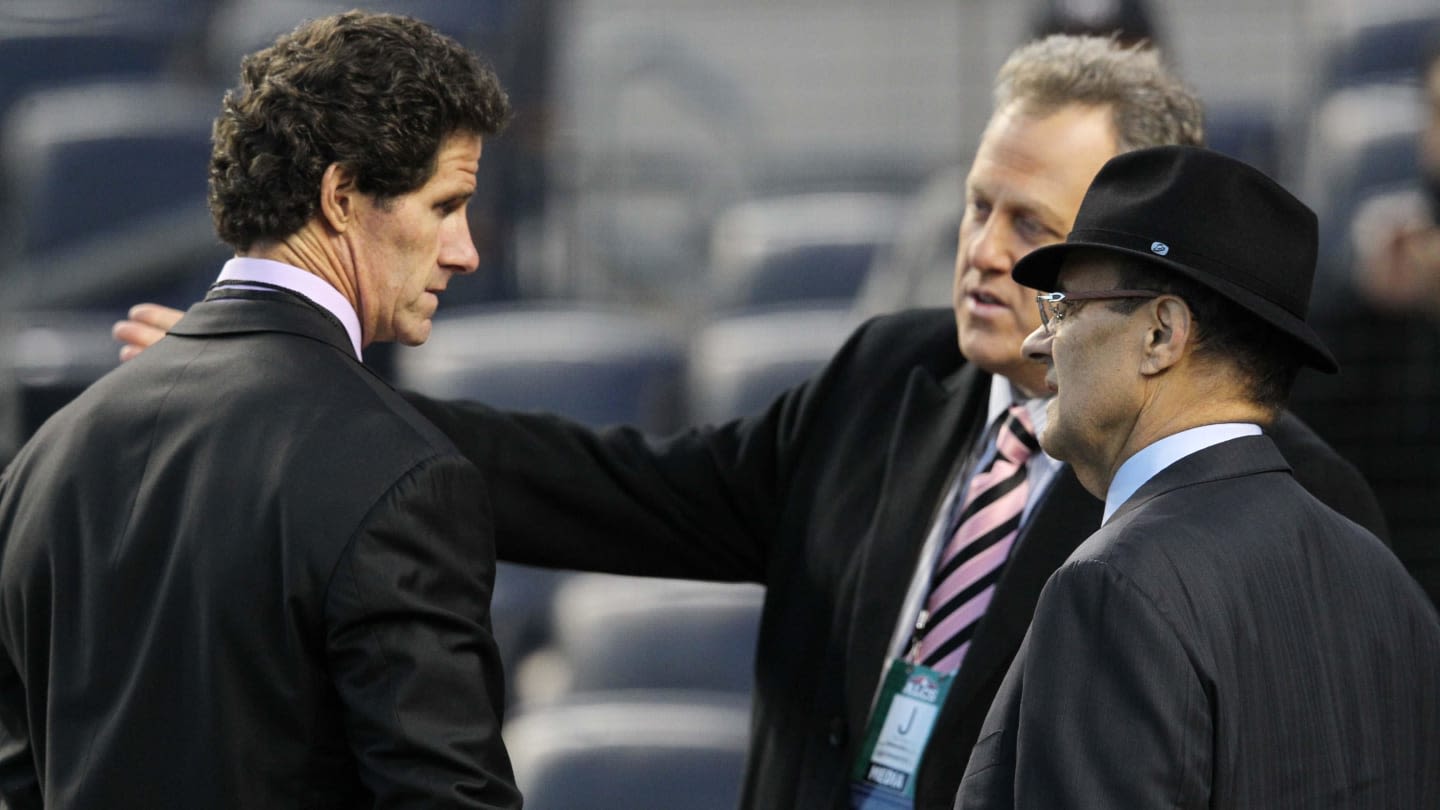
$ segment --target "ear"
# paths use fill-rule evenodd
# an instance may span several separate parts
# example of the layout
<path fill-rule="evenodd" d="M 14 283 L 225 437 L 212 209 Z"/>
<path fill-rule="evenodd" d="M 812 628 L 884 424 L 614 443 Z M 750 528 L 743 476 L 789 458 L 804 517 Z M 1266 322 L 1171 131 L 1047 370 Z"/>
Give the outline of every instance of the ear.
<path fill-rule="evenodd" d="M 1144 339 L 1141 372 L 1147 375 L 1158 374 L 1178 364 L 1190 350 L 1196 326 L 1192 311 L 1183 300 L 1173 295 L 1165 295 L 1151 301 L 1148 307 L 1151 316 L 1146 323 L 1147 329 Z"/>
<path fill-rule="evenodd" d="M 322 177 L 320 188 L 319 215 L 336 233 L 342 233 L 353 226 L 357 212 L 356 205 L 358 196 L 357 179 L 353 171 L 339 163 L 332 163 L 326 169 Z"/>

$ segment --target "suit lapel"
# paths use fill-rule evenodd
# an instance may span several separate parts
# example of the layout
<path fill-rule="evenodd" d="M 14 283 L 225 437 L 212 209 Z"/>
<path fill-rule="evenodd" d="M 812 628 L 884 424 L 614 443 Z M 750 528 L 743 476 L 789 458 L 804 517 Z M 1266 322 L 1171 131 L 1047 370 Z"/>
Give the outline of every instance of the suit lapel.
<path fill-rule="evenodd" d="M 947 705 L 952 715 L 970 703 L 979 689 L 1005 670 L 1028 629 L 1040 592 L 1049 577 L 1087 536 L 1099 528 L 1103 504 L 1084 490 L 1069 465 L 1063 465 L 1026 521 L 960 670 Z"/>
<path fill-rule="evenodd" d="M 981 620 L 932 733 L 932 739 L 942 741 L 972 740 L 979 732 L 994 692 L 1008 670 L 1027 633 L 1041 591 L 1050 576 L 1085 538 L 1098 528 L 1104 505 L 1085 491 L 1068 464 L 1061 467 L 1023 525 L 991 602 Z M 923 761 L 919 781 L 921 794 L 951 799 L 939 794 L 949 790 L 970 757 L 969 749 L 933 749 Z"/>
<path fill-rule="evenodd" d="M 968 364 L 941 385 L 926 371 L 917 368 L 909 378 L 896 423 L 892 427 L 878 509 L 867 532 L 865 553 L 858 557 L 849 644 L 853 666 L 847 668 L 847 708 L 853 723 L 863 725 L 888 654 L 896 624 L 923 545 L 956 460 L 983 426 L 989 378 Z"/>

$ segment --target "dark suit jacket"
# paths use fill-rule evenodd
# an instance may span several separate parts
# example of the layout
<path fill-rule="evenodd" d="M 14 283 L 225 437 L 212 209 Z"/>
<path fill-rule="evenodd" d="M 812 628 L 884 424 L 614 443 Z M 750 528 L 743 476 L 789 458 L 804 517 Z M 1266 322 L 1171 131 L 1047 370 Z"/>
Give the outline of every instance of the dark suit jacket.
<path fill-rule="evenodd" d="M 494 573 L 490 518 L 480 476 L 437 431 L 356 360 L 342 327 L 331 316 L 290 294 L 229 292 L 195 306 L 166 340 L 102 379 L 43 426 L 0 480 L 0 728 L 0 790 L 12 808 L 194 808 L 519 807 L 498 729 L 502 682 L 487 611 Z"/>
<path fill-rule="evenodd" d="M 1151 479 L 1054 574 L 1042 593 L 1029 633 L 997 696 L 965 774 L 956 806 L 970 810 L 997 808 L 1440 808 L 1440 620 L 1416 582 L 1378 539 L 1314 499 L 1297 484 L 1273 443 L 1264 436 L 1227 441 L 1183 458 Z"/>
<path fill-rule="evenodd" d="M 984 429 L 989 377 L 959 356 L 952 314 L 947 310 L 924 310 L 883 317 L 862 326 L 818 376 L 784 395 L 756 417 L 655 442 L 627 428 L 596 434 L 551 416 L 502 414 L 479 405 L 415 401 L 484 473 L 492 489 L 500 558 L 545 566 L 660 576 L 759 582 L 767 586 L 759 639 L 751 743 L 743 799 L 747 809 L 845 807 L 848 779 L 906 590 L 954 466 Z M 1102 504 L 1087 494 L 1066 467 L 1027 521 L 938 721 L 932 750 L 969 752 L 991 699 L 1025 632 L 1044 580 L 1099 523 Z M 1291 418 L 1280 427 L 1319 489 L 1363 520 L 1378 522 L 1378 508 L 1360 476 Z M 918 780 L 919 808 L 950 808 L 964 764 L 951 757 L 927 757 Z"/>

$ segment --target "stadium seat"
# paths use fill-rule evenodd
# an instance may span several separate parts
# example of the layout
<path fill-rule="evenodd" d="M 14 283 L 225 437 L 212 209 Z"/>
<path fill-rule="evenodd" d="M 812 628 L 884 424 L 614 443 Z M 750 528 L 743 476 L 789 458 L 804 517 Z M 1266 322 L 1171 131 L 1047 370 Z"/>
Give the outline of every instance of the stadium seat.
<path fill-rule="evenodd" d="M 218 106 L 213 94 L 190 85 L 163 81 L 108 82 L 78 85 L 37 93 L 7 121 L 4 131 L 3 171 L 13 198 L 25 202 L 16 213 L 12 235 L 16 261 L 6 275 L 13 282 L 18 276 L 27 287 L 26 304 L 46 308 L 94 305 L 170 283 L 185 285 L 195 273 L 211 274 L 228 252 L 218 246 L 205 203 L 211 124 Z"/>
<path fill-rule="evenodd" d="M 504 733 L 519 787 L 530 810 L 730 810 L 737 806 L 748 739 L 748 701 L 744 696 L 694 693 L 657 696 L 585 694 L 560 703 L 524 708 L 511 714 Z"/>
<path fill-rule="evenodd" d="M 401 14 L 423 20 L 463 42 L 473 42 L 474 38 L 499 28 L 508 5 L 500 0 L 362 0 L 218 0 L 218 6 L 212 16 L 207 37 L 207 60 L 212 74 L 230 85 L 243 56 L 271 44 L 277 35 L 291 30 L 305 20 L 354 9 Z"/>
<path fill-rule="evenodd" d="M 1327 93 L 1344 87 L 1389 82 L 1419 83 L 1419 75 L 1426 56 L 1440 38 L 1440 11 L 1430 10 L 1407 13 L 1370 22 L 1335 36 L 1327 47 L 1321 71 L 1320 92 Z"/>
<path fill-rule="evenodd" d="M 168 40 L 163 36 L 143 31 L 52 30 L 43 28 L 35 32 L 0 34 L 0 97 L 0 117 L 5 116 L 26 94 L 76 82 L 104 79 L 155 77 L 162 73 L 171 55 Z"/>
<path fill-rule="evenodd" d="M 892 245 L 880 253 L 857 300 L 857 310 L 862 317 L 914 307 L 949 307 L 955 267 L 959 225 L 963 214 L 965 182 L 968 166 L 953 165 L 933 172 L 923 185 L 907 202 L 898 233 Z"/>
<path fill-rule="evenodd" d="M 521 663 L 553 641 L 553 604 L 555 591 L 563 582 L 578 575 L 568 571 L 540 568 L 501 561 L 497 563 L 494 590 L 491 601 L 491 625 L 506 673 L 507 702 L 515 703 L 526 690 L 519 673 Z"/>
<path fill-rule="evenodd" d="M 624 423 L 655 432 L 675 428 L 682 414 L 684 354 L 679 341 L 668 327 L 638 313 L 566 306 L 472 307 L 441 313 L 425 346 L 396 353 L 395 376 L 400 385 L 438 397 L 475 399 L 506 409 L 553 412 L 595 426 Z"/>
<path fill-rule="evenodd" d="M 861 288 L 876 254 L 893 242 L 903 204 L 899 196 L 880 193 L 831 192 L 758 199 L 738 204 L 720 216 L 712 232 L 710 264 L 717 309 L 726 310 L 775 305 L 824 302 L 847 307 Z"/>
<path fill-rule="evenodd" d="M 747 695 L 752 690 L 754 651 L 764 590 L 756 585 L 634 578 L 599 574 L 578 574 L 568 579 L 553 593 L 551 645 L 525 666 L 518 696 L 527 706 L 579 693 L 630 690 L 699 690 Z"/>
<path fill-rule="evenodd" d="M 691 344 L 688 383 L 691 422 L 716 423 L 761 411 L 779 394 L 810 377 L 836 351 L 857 323 L 851 308 L 811 307 L 807 308 L 777 308 L 756 312 L 746 312 L 713 320 L 702 327 Z"/>

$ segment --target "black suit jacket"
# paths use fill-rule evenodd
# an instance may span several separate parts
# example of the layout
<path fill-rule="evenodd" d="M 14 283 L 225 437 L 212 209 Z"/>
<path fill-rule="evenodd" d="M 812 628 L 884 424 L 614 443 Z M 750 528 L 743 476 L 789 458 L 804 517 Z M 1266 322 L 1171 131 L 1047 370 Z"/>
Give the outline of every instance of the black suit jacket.
<path fill-rule="evenodd" d="M 492 488 L 500 559 L 547 566 L 645 575 L 759 582 L 767 586 L 757 656 L 752 735 L 742 802 L 747 809 L 845 807 L 848 780 L 905 594 L 953 468 L 984 428 L 990 378 L 959 356 L 952 313 L 936 309 L 881 317 L 861 327 L 821 373 L 752 418 L 654 441 L 626 428 L 595 433 L 551 416 L 499 413 L 478 404 L 415 402 L 483 471 Z M 1026 629 L 1044 580 L 1099 523 L 1101 506 L 1064 467 L 1023 528 L 989 609 L 979 626 L 934 731 L 932 750 L 967 752 Z M 1378 508 L 1360 476 L 1291 418 L 1279 427 L 1318 490 L 1362 520 L 1378 526 Z M 927 756 L 917 784 L 920 808 L 950 808 L 965 757 Z"/>
<path fill-rule="evenodd" d="M 435 429 L 357 361 L 343 329 L 331 316 L 288 293 L 213 293 L 145 355 L 107 375 L 42 427 L 0 479 L 0 729 L 0 790 L 11 808 L 164 808 L 519 807 L 498 729 L 502 682 L 487 611 L 493 578 L 491 522 L 480 476 Z"/>
<path fill-rule="evenodd" d="M 956 806 L 965 810 L 1000 808 L 1440 808 L 1440 621 L 1418 585 L 1379 540 L 1303 491 L 1268 437 L 1250 437 L 1222 443 L 1181 459 L 1148 482 L 1054 574 L 1042 593 L 1029 633 L 997 696 L 965 774 Z"/>

